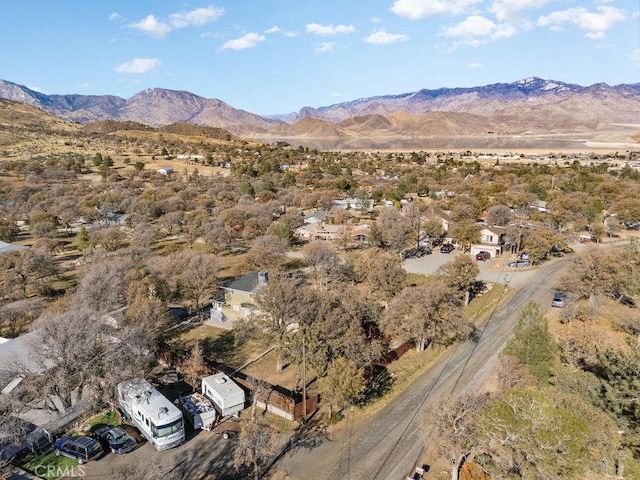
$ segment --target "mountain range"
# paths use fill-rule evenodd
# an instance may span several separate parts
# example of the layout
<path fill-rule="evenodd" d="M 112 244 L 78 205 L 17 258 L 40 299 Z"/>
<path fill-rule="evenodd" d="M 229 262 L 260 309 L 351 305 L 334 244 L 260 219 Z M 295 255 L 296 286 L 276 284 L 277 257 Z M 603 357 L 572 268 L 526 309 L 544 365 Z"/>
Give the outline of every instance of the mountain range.
<path fill-rule="evenodd" d="M 614 141 L 633 144 L 640 141 L 640 83 L 611 86 L 603 83 L 583 86 L 533 77 L 510 83 L 500 83 L 470 88 L 444 88 L 393 95 L 369 97 L 318 108 L 304 107 L 297 112 L 268 118 L 235 108 L 218 99 L 208 99 L 189 92 L 156 88 L 143 90 L 129 99 L 108 95 L 47 95 L 8 81 L 0 80 L 0 97 L 34 106 L 61 118 L 84 124 L 105 120 L 140 123 L 153 127 L 161 127 L 176 123 L 184 123 L 224 129 L 235 135 L 260 139 L 328 139 L 341 144 L 367 143 L 364 139 L 377 139 L 372 145 L 399 139 L 424 139 L 499 136 L 505 137 L 570 135 L 577 140 Z"/>

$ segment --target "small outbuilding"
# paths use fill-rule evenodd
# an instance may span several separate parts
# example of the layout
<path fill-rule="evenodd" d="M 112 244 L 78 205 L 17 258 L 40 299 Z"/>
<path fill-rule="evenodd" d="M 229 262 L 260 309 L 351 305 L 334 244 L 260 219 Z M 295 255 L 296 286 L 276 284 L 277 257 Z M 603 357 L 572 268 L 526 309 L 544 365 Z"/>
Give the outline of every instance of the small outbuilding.
<path fill-rule="evenodd" d="M 167 175 L 174 173 L 174 171 L 173 167 L 169 166 L 165 166 L 160 168 L 156 171 L 158 174 Z"/>

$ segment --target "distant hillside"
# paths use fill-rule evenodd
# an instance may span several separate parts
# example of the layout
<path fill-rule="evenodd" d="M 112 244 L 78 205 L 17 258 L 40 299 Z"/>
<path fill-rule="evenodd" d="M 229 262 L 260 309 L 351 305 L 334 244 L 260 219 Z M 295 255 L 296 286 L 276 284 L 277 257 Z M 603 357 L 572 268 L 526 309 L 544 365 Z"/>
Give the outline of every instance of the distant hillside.
<path fill-rule="evenodd" d="M 319 108 L 306 107 L 295 113 L 283 116 L 278 120 L 266 118 L 234 108 L 218 99 L 207 99 L 189 92 L 156 88 L 144 90 L 127 100 L 115 96 L 45 95 L 13 83 L 0 80 L 0 97 L 32 105 L 62 118 L 89 125 L 86 129 L 107 134 L 116 130 L 142 130 L 150 128 L 173 128 L 186 133 L 188 124 L 215 130 L 200 130 L 198 134 L 226 140 L 229 134 L 248 139 L 287 140 L 327 139 L 337 147 L 344 141 L 363 149 L 368 145 L 393 145 L 394 139 L 413 139 L 412 144 L 420 144 L 416 139 L 432 139 L 424 144 L 433 145 L 436 138 L 458 138 L 455 144 L 465 143 L 462 138 L 483 135 L 480 145 L 490 147 L 491 141 L 486 135 L 501 136 L 500 145 L 512 145 L 521 136 L 572 135 L 571 142 L 583 142 L 593 137 L 606 138 L 608 131 L 618 144 L 634 143 L 640 126 L 640 84 L 611 86 L 601 83 L 586 87 L 538 78 L 529 78 L 511 83 L 500 83 L 470 88 L 446 88 L 364 98 Z M 504 143 L 505 137 L 511 137 L 515 141 Z"/>
<path fill-rule="evenodd" d="M 161 127 L 175 123 L 187 122 L 199 125 L 232 130 L 234 125 L 247 126 L 265 130 L 281 124 L 281 121 L 269 119 L 241 110 L 236 109 L 217 99 L 207 99 L 188 92 L 157 88 L 144 90 L 127 100 L 114 96 L 56 95 L 46 95 L 8 81 L 0 80 L 0 97 L 34 106 L 65 119 L 81 123 L 89 123 L 101 120 L 132 121 L 155 127 Z"/>
<path fill-rule="evenodd" d="M 313 117 L 336 123 L 357 116 L 377 114 L 385 115 L 400 111 L 415 114 L 420 114 L 430 111 L 469 113 L 486 117 L 519 108 L 521 113 L 528 113 L 533 109 L 555 108 L 565 112 L 576 118 L 578 124 L 583 116 L 598 116 L 610 121 L 640 121 L 640 84 L 611 86 L 600 83 L 588 87 L 537 78 L 529 78 L 512 83 L 503 83 L 471 88 L 445 88 L 434 90 L 422 90 L 410 93 L 363 98 L 316 109 L 309 107 L 302 108 L 298 113 L 286 116 L 282 119 L 291 123 L 305 117 Z"/>

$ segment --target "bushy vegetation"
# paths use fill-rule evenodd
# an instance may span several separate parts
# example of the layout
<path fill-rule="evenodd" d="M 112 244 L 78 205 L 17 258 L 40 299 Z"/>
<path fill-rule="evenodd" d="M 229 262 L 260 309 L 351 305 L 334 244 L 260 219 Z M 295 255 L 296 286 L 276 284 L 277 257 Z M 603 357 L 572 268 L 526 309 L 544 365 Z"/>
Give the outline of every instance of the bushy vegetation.
<path fill-rule="evenodd" d="M 550 156 L 544 164 L 536 158 L 479 161 L 482 152 L 333 152 L 240 141 L 214 142 L 169 136 L 102 136 L 97 133 L 69 140 L 69 151 L 4 160 L 0 188 L 0 239 L 30 244 L 30 249 L 0 254 L 0 307 L 3 335 L 16 336 L 32 327 L 47 334 L 33 359 L 50 368 L 50 375 L 27 377 L 18 391 L 25 401 L 49 394 L 61 399 L 56 408 L 63 411 L 80 397 L 113 398 L 113 386 L 123 377 L 150 372 L 156 358 L 180 364 L 168 342 L 173 321 L 167 314 L 168 306 L 185 306 L 197 319 L 223 281 L 256 270 L 269 270 L 270 282 L 256 300 L 262 315 L 237 327 L 233 343 L 261 339 L 277 347 L 276 369 L 301 362 L 302 351 L 320 389 L 335 410 L 366 401 L 366 381 L 376 362 L 395 344 L 413 341 L 418 351 L 468 338 L 474 330 L 462 309 L 476 290 L 477 267 L 471 258 L 459 257 L 419 285 L 408 285 L 399 254 L 426 233 L 435 240 L 444 234 L 436 212 L 447 212 L 451 238 L 465 249 L 479 240 L 479 218 L 503 227 L 512 253 L 526 251 L 535 265 L 548 260 L 551 249 L 588 228 L 595 240 L 620 234 L 640 222 L 640 178 L 619 164 L 633 154 L 584 158 Z M 481 442 L 462 446 L 456 462 L 473 451 L 483 469 L 517 478 L 572 478 L 603 464 L 607 472 L 638 453 L 638 344 L 590 351 L 582 358 L 550 333 L 541 308 L 532 303 L 523 310 L 515 337 L 506 348 L 513 371 L 522 374 L 507 381 L 502 395 L 474 409 L 468 437 Z M 592 319 L 601 300 L 632 304 L 639 299 L 638 252 L 634 248 L 599 251 L 577 258 L 571 271 L 569 305 L 563 318 L 565 327 Z M 300 250 L 307 270 L 298 283 L 285 253 L 300 244 L 294 233 L 303 223 L 303 214 L 316 208 L 326 211 L 326 224 L 344 226 L 347 233 L 331 244 L 309 244 Z M 371 226 L 367 245 L 354 243 L 347 234 L 364 222 Z M 159 175 L 148 165 L 158 156 L 176 167 L 173 175 Z M 196 164 L 183 174 L 176 155 L 197 154 Z M 118 330 L 101 320 L 116 310 L 124 316 Z M 348 196 L 357 199 L 358 208 L 337 209 L 334 201 Z M 623 324 L 630 340 L 640 329 L 634 319 Z M 521 442 L 498 442 L 507 434 L 521 438 Z M 90 362 L 90 368 L 77 368 L 78 358 Z M 539 449 L 541 454 L 533 460 L 524 454 Z M 598 421 L 598 429 L 584 419 L 586 414 Z M 545 200 L 544 212 L 531 206 Z M 524 432 L 533 430 L 540 434 L 524 439 Z M 552 443 L 555 455 L 541 450 Z M 570 382 L 569 367 L 578 373 Z M 602 457 L 615 451 L 614 460 Z"/>

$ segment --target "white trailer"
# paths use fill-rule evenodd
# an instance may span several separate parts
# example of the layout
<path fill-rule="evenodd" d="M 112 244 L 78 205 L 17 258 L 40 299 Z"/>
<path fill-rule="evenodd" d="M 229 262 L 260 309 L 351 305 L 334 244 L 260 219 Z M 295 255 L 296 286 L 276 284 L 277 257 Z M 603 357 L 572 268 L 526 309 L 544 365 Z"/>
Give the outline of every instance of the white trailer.
<path fill-rule="evenodd" d="M 184 416 L 192 425 L 196 429 L 211 430 L 218 414 L 210 400 L 202 394 L 196 392 L 192 394 L 179 397 L 180 408 L 183 412 Z"/>
<path fill-rule="evenodd" d="M 120 405 L 124 412 L 147 439 L 159 451 L 166 450 L 182 444 L 185 439 L 185 432 L 182 412 L 145 379 L 135 378 L 119 384 L 117 388 Z"/>
<path fill-rule="evenodd" d="M 244 409 L 245 399 L 245 394 L 243 389 L 239 386 L 224 373 L 218 373 L 202 379 L 202 393 L 207 397 L 212 400 L 214 407 L 223 417 L 234 415 L 238 413 Z"/>

